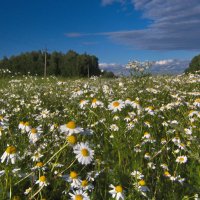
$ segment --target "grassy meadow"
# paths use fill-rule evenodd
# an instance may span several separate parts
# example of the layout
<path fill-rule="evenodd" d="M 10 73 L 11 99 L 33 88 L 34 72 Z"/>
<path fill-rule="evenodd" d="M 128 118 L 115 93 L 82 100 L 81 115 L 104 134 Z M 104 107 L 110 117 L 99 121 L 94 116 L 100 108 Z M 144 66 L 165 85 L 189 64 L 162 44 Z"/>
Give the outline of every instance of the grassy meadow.
<path fill-rule="evenodd" d="M 127 77 L 112 79 L 105 79 L 94 77 L 87 79 L 61 79 L 53 77 L 46 78 L 32 77 L 1 77 L 0 83 L 0 199 L 66 200 L 140 200 L 144 199 L 161 200 L 183 200 L 200 198 L 200 115 L 200 75 L 191 75 L 168 76 Z"/>

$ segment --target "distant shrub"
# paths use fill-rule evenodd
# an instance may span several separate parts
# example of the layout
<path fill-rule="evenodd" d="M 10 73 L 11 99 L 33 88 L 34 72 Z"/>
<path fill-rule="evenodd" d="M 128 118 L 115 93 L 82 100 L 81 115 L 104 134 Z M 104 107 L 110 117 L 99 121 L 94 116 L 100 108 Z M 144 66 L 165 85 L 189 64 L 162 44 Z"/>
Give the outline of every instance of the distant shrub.
<path fill-rule="evenodd" d="M 196 73 L 200 74 L 200 55 L 198 55 L 194 57 L 191 61 L 188 68 L 185 70 L 185 73 Z"/>

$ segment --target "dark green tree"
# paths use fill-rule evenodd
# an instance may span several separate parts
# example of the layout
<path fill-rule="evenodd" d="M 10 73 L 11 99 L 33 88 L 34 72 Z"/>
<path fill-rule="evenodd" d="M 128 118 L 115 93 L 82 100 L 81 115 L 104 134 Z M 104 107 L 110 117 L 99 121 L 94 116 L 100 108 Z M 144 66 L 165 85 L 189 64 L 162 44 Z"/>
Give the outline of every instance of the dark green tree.
<path fill-rule="evenodd" d="M 187 73 L 193 73 L 198 71 L 199 74 L 200 72 L 200 55 L 198 55 L 194 57 L 191 61 L 188 68 L 184 71 Z"/>

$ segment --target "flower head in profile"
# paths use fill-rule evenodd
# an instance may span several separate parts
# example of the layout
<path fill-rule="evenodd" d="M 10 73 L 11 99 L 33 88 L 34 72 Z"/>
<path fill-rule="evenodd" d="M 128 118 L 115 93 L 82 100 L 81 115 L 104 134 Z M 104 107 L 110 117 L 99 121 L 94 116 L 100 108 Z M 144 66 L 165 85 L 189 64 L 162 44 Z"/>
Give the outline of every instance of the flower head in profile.
<path fill-rule="evenodd" d="M 79 106 L 81 109 L 85 109 L 85 108 L 89 101 L 87 100 L 82 99 L 79 104 Z"/>
<path fill-rule="evenodd" d="M 43 187 L 48 185 L 49 183 L 47 181 L 45 176 L 43 175 L 44 176 L 40 176 L 38 180 L 37 179 L 36 184 L 39 184 L 39 187 Z"/>
<path fill-rule="evenodd" d="M 149 190 L 149 189 L 146 185 L 146 184 L 145 180 L 141 179 L 138 183 L 138 189 L 142 192 L 148 192 Z"/>
<path fill-rule="evenodd" d="M 121 100 L 119 100 L 111 102 L 108 106 L 108 109 L 112 111 L 113 112 L 121 111 L 123 107 L 124 108 L 125 107 L 125 103 Z"/>
<path fill-rule="evenodd" d="M 90 147 L 89 149 L 89 146 L 87 142 L 86 143 L 80 142 L 82 143 L 79 143 L 75 146 L 74 146 L 73 150 L 74 148 L 74 152 L 76 155 L 77 160 L 78 158 L 78 162 L 84 165 L 87 165 L 91 163 L 93 159 L 94 153 L 94 149 L 93 151 Z"/>
<path fill-rule="evenodd" d="M 18 128 L 23 132 L 21 133 L 28 132 L 32 129 L 31 128 L 29 124 L 29 122 L 27 122 L 21 121 L 18 126 Z"/>
<path fill-rule="evenodd" d="M 91 107 L 93 108 L 102 107 L 104 106 L 103 102 L 99 101 L 98 99 L 94 98 L 92 101 Z"/>
<path fill-rule="evenodd" d="M 81 182 L 81 181 L 79 177 L 77 172 L 76 171 L 72 171 L 68 174 L 63 176 L 64 179 L 69 183 L 70 183 L 72 188 L 80 188 Z"/>
<path fill-rule="evenodd" d="M 125 196 L 124 198 L 124 192 L 122 186 L 120 185 L 115 186 L 111 184 L 111 186 L 110 184 L 111 190 L 108 192 L 113 196 L 111 197 L 117 199 L 115 200 L 120 200 L 120 199 L 124 200 Z"/>
<path fill-rule="evenodd" d="M 16 148 L 13 146 L 8 146 L 5 151 L 1 157 L 1 163 L 2 163 L 6 160 L 7 165 L 8 164 L 10 160 L 12 164 L 15 164 L 16 160 Z"/>
<path fill-rule="evenodd" d="M 73 193 L 69 193 L 70 197 L 71 195 L 71 200 L 90 200 L 90 199 L 86 191 L 78 190 L 77 191 L 73 191 Z"/>
<path fill-rule="evenodd" d="M 94 186 L 90 183 L 89 182 L 87 179 L 85 179 L 81 181 L 81 183 L 80 188 L 84 191 L 88 190 L 89 191 L 93 190 L 94 188 Z"/>
<path fill-rule="evenodd" d="M 36 127 L 38 128 L 31 128 L 29 132 L 29 139 L 30 143 L 34 144 L 40 139 L 40 135 L 42 132 L 41 127 Z"/>
<path fill-rule="evenodd" d="M 199 98 L 195 99 L 195 100 L 193 104 L 194 105 L 198 107 L 200 107 L 200 98 Z"/>
<path fill-rule="evenodd" d="M 68 135 L 77 134 L 83 132 L 83 128 L 77 126 L 75 122 L 73 121 L 69 121 L 67 124 L 63 125 L 60 126 L 60 128 L 61 132 L 62 132 Z"/>

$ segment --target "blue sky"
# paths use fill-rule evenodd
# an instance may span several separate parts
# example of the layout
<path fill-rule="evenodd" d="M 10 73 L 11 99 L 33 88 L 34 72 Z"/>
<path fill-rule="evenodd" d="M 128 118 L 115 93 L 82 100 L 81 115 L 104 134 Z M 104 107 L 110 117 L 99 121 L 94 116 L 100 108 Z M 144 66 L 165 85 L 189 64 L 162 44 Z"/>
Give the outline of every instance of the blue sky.
<path fill-rule="evenodd" d="M 0 23 L 1 27 L 0 36 L 0 57 L 20 54 L 22 52 L 45 49 L 43 48 L 47 47 L 49 52 L 56 51 L 66 52 L 71 49 L 81 53 L 86 53 L 95 55 L 99 58 L 99 62 L 106 64 L 112 63 L 121 64 L 125 64 L 130 60 L 167 60 L 172 59 L 185 60 L 189 60 L 200 52 L 200 5 L 199 0 L 127 0 L 31 0 L 9 0 L 5 1 L 1 1 L 0 12 Z"/>

